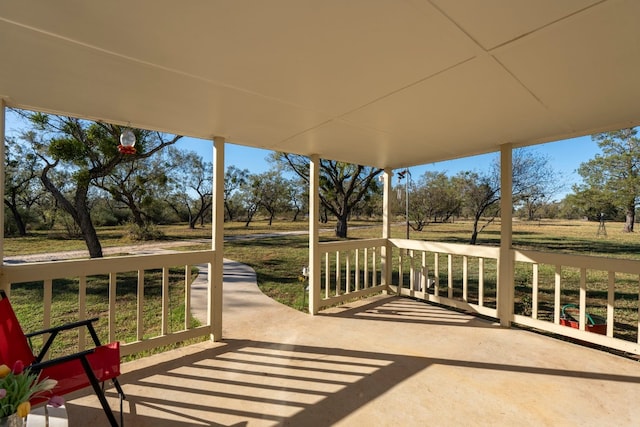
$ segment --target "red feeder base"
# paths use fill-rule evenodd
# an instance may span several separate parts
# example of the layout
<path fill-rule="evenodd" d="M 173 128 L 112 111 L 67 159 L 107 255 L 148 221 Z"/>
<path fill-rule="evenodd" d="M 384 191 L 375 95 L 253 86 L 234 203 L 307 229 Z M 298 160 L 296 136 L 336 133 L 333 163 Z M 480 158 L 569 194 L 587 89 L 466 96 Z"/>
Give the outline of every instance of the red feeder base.
<path fill-rule="evenodd" d="M 579 329 L 579 321 L 575 319 L 579 316 L 579 307 L 575 304 L 567 304 L 562 307 L 560 319 L 560 324 L 566 326 L 576 329 Z M 606 320 L 598 316 L 587 313 L 586 316 L 586 324 L 585 331 L 591 332 L 603 335 L 606 335 Z M 575 314 L 571 316 L 570 311 Z"/>
<path fill-rule="evenodd" d="M 603 335 L 606 335 L 606 324 L 587 324 L 585 329 L 586 331 Z M 560 323 L 561 325 L 570 327 L 575 329 L 579 329 L 579 322 L 572 319 L 561 318 Z"/>

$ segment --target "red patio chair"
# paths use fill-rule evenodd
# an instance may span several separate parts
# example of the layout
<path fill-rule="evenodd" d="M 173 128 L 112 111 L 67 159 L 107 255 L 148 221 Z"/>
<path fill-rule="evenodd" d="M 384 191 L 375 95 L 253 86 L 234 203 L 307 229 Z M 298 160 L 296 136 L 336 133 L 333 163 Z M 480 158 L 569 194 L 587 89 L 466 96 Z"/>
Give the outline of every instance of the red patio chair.
<path fill-rule="evenodd" d="M 28 334 L 24 334 L 6 294 L 4 290 L 0 290 L 0 347 L 0 363 L 11 367 L 17 360 L 21 360 L 32 372 L 40 372 L 41 378 L 50 378 L 59 381 L 51 393 L 61 396 L 91 385 L 95 392 L 111 425 L 117 427 L 118 423 L 105 397 L 104 390 L 104 381 L 112 380 L 120 398 L 120 425 L 123 425 L 122 401 L 126 398 L 116 376 L 120 376 L 120 362 L 119 341 L 102 346 L 92 324 L 97 318 L 80 321 Z M 59 332 L 82 327 L 87 328 L 95 344 L 95 348 L 48 360 L 44 360 L 46 354 Z M 29 342 L 30 338 L 41 335 L 47 337 L 42 348 L 38 354 L 34 354 Z M 32 404 L 42 403 L 44 399 L 33 399 Z"/>

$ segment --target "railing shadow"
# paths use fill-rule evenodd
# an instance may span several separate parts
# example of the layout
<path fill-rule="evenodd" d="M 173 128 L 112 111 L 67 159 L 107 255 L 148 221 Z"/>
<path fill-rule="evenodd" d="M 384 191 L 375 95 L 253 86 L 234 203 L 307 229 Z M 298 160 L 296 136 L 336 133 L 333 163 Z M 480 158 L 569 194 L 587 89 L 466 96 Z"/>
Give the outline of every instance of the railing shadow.
<path fill-rule="evenodd" d="M 125 424 L 143 427 L 188 426 L 233 426 L 258 425 L 325 426 L 337 423 L 426 369 L 437 365 L 461 369 L 470 373 L 479 370 L 507 373 L 519 373 L 544 377 L 552 376 L 624 383 L 640 383 L 640 377 L 582 370 L 560 369 L 469 360 L 426 357 L 293 344 L 285 342 L 268 342 L 245 340 L 232 340 L 222 344 L 183 356 L 177 351 L 176 358 L 126 373 L 121 379 L 128 397 L 125 407 Z M 82 419 L 94 427 L 106 425 L 106 421 L 97 404 L 88 396 L 68 402 L 69 421 Z M 429 376 L 425 375 L 423 379 L 427 388 Z"/>
<path fill-rule="evenodd" d="M 170 426 L 212 425 L 239 426 L 258 422 L 270 425 L 331 425 L 430 365 L 428 358 L 330 348 L 242 340 L 228 341 L 225 345 L 131 372 L 121 377 L 128 399 L 125 405 L 125 424 L 139 426 Z M 68 403 L 69 419 L 96 419 L 91 423 L 94 427 L 105 425 L 104 417 L 98 407 L 90 404 L 90 395 Z"/>
<path fill-rule="evenodd" d="M 347 304 L 321 312 L 318 316 L 325 316 L 364 320 L 386 321 L 394 323 L 406 323 L 430 325 L 475 327 L 486 328 L 499 328 L 498 324 L 493 321 L 484 318 L 443 307 L 434 304 L 412 299 L 394 297 L 378 299 L 363 305 L 359 303 Z"/>

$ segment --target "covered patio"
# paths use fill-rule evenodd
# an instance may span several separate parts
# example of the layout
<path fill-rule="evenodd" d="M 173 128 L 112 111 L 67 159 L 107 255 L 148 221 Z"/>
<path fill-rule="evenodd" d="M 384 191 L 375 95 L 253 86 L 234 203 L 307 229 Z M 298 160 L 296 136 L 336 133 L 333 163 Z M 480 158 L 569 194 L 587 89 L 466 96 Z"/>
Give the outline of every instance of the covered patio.
<path fill-rule="evenodd" d="M 213 140 L 214 198 L 211 250 L 180 253 L 2 266 L 1 287 L 10 292 L 13 283 L 42 281 L 45 328 L 53 322 L 49 314 L 54 280 L 71 277 L 78 282 L 78 319 L 86 318 L 86 280 L 90 275 L 109 274 L 109 302 L 115 302 L 119 272 L 138 272 L 140 292 L 146 270 L 184 266 L 209 264 L 206 323 L 175 332 L 167 330 L 165 305 L 160 336 L 146 337 L 139 316 L 137 340 L 122 344 L 124 356 L 195 337 L 209 336 L 211 342 L 128 364 L 122 381 L 131 399 L 126 410 L 130 425 L 317 425 L 532 424 L 631 425 L 639 418 L 631 399 L 640 389 L 637 365 L 627 359 L 513 328 L 521 325 L 638 355 L 640 338 L 622 339 L 615 332 L 616 280 L 640 280 L 640 261 L 515 250 L 512 246 L 511 193 L 501 191 L 501 247 L 467 246 L 391 238 L 390 179 L 395 169 L 489 152 L 501 152 L 501 189 L 511 189 L 513 148 L 640 125 L 640 86 L 634 83 L 640 73 L 640 3 L 633 0 L 514 1 L 434 0 L 219 2 L 112 1 L 99 4 L 29 0 L 3 2 L 0 8 L 0 134 L 5 135 L 4 107 L 22 108 Z M 260 295 L 253 282 L 223 285 L 223 209 L 224 149 L 227 142 L 305 155 L 310 158 L 309 263 L 310 317 L 280 306 Z M 384 224 L 378 239 L 320 243 L 318 229 L 318 164 L 323 158 L 384 168 Z M 607 299 L 607 329 L 604 335 L 586 332 L 587 296 L 593 269 L 604 273 Z M 579 320 L 576 330 L 560 324 L 564 269 L 579 271 Z M 527 265 L 533 310 L 527 316 L 514 313 L 514 270 L 517 263 Z M 70 405 L 70 420 L 102 420 L 90 402 L 80 398 Z M 552 286 L 549 316 L 538 314 L 540 287 Z M 115 304 L 107 312 L 109 340 L 117 340 Z M 327 307 L 379 293 L 384 295 L 327 312 Z M 543 267 L 554 271 L 548 285 L 540 272 Z M 495 319 L 487 322 L 459 310 Z M 85 337 L 79 335 L 79 348 L 85 348 Z"/>
<path fill-rule="evenodd" d="M 632 398 L 640 391 L 640 374 L 637 363 L 604 352 L 517 329 L 503 329 L 496 323 L 410 299 L 380 296 L 325 311 L 317 316 L 309 316 L 273 301 L 258 290 L 251 268 L 233 263 L 227 269 L 224 290 L 224 340 L 220 343 L 204 343 L 124 364 L 122 380 L 128 399 L 125 403 L 125 424 L 131 426 L 288 426 L 369 425 L 381 426 L 458 425 L 491 426 L 502 425 L 547 426 L 579 425 L 583 426 L 634 425 L 640 413 Z M 93 427 L 108 425 L 95 396 L 87 394 L 67 403 L 70 420 L 81 419 Z M 114 408 L 118 399 L 111 393 Z"/>

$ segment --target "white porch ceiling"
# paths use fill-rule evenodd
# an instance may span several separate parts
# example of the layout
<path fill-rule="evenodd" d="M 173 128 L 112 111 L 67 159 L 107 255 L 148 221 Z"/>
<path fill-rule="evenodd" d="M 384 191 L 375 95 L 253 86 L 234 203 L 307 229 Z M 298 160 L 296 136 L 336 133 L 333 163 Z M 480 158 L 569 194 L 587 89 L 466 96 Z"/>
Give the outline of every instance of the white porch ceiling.
<path fill-rule="evenodd" d="M 201 138 L 221 136 L 234 143 L 383 167 L 397 168 L 499 150 L 501 144 L 527 145 L 640 124 L 640 1 L 634 0 L 245 0 L 111 0 L 103 2 L 80 0 L 3 0 L 0 6 L 0 95 L 12 106 L 101 120 Z"/>

